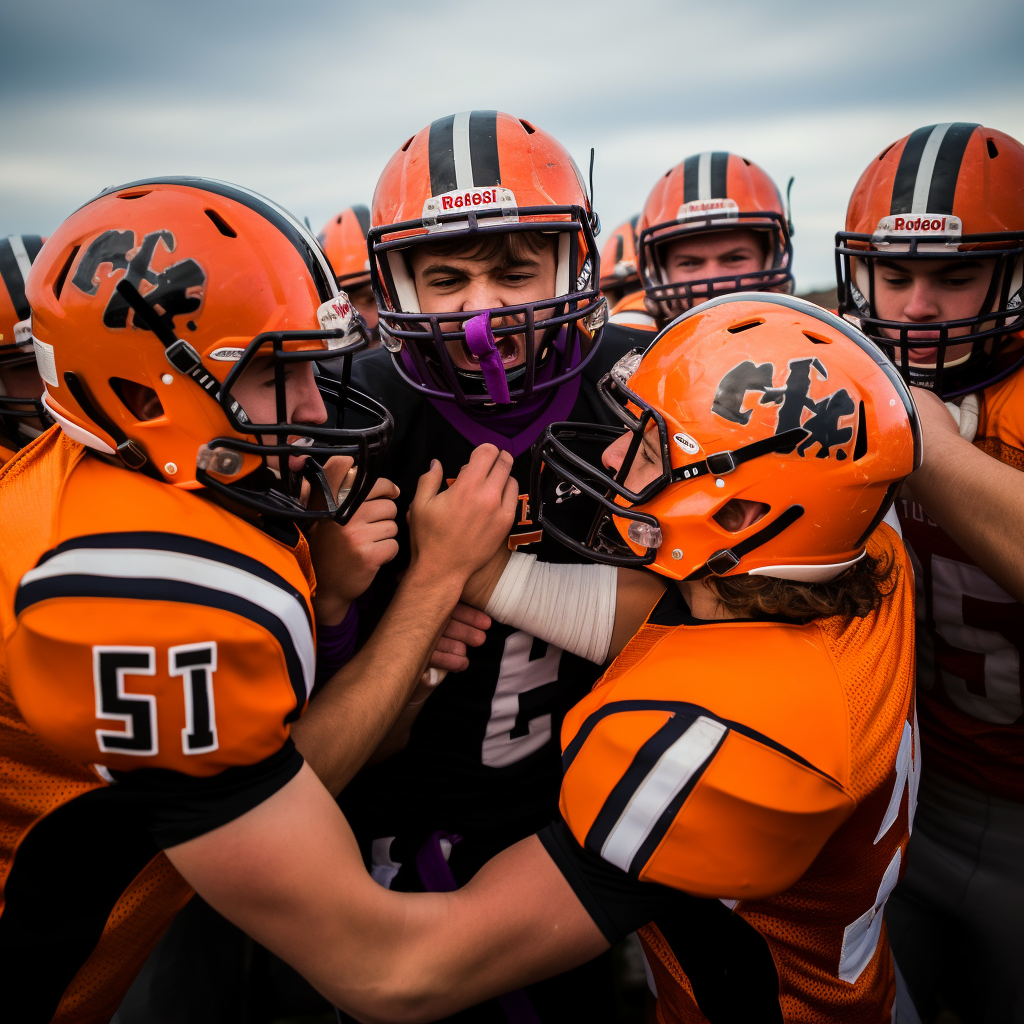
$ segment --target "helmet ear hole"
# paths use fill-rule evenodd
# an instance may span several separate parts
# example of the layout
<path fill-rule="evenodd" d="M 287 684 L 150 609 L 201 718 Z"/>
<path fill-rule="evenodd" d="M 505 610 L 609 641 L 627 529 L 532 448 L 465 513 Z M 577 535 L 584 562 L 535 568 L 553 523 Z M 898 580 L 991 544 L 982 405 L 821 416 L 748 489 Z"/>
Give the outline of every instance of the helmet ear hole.
<path fill-rule="evenodd" d="M 148 386 L 140 383 L 122 378 L 113 377 L 109 379 L 110 386 L 121 402 L 136 419 L 143 422 L 154 419 L 164 415 L 164 410 L 155 390 Z"/>
<path fill-rule="evenodd" d="M 738 498 L 733 498 L 724 505 L 712 518 L 723 529 L 732 533 L 739 533 L 761 520 L 770 511 L 770 507 L 767 503 Z"/>

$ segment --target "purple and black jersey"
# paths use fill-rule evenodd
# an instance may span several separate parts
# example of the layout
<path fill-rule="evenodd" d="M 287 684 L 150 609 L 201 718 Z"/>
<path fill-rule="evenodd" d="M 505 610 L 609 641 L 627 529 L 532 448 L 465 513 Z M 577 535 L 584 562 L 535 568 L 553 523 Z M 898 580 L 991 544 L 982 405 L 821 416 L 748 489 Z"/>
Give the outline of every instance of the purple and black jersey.
<path fill-rule="evenodd" d="M 423 843 L 438 830 L 463 837 L 453 848 L 449 864 L 461 885 L 493 854 L 548 824 L 556 813 L 561 773 L 559 733 L 565 712 L 588 692 L 600 674 L 600 667 L 513 628 L 494 623 L 483 646 L 469 649 L 469 669 L 447 677 L 430 697 L 415 722 L 407 748 L 383 762 L 366 768 L 339 798 L 367 856 L 397 888 L 420 888 L 412 862 Z M 372 351 L 355 359 L 352 383 L 384 404 L 395 418 L 395 434 L 381 474 L 398 484 L 400 557 L 382 568 L 371 590 L 360 603 L 360 630 L 365 636 L 379 620 L 409 559 L 405 515 L 419 479 L 434 458 L 440 459 L 447 480 L 455 477 L 477 443 L 501 441 L 494 434 L 503 430 L 517 442 L 501 445 L 514 453 L 513 475 L 520 484 L 521 502 L 509 543 L 552 563 L 580 561 L 555 540 L 543 536 L 529 517 L 526 497 L 531 462 L 530 443 L 547 422 L 564 419 L 613 424 L 612 414 L 597 395 L 596 382 L 629 350 L 647 345 L 653 335 L 614 326 L 607 327 L 600 347 L 566 401 L 564 394 L 534 415 L 535 431 L 514 420 L 515 412 L 494 429 L 478 432 L 446 408 L 442 410 L 401 381 L 386 350 Z"/>

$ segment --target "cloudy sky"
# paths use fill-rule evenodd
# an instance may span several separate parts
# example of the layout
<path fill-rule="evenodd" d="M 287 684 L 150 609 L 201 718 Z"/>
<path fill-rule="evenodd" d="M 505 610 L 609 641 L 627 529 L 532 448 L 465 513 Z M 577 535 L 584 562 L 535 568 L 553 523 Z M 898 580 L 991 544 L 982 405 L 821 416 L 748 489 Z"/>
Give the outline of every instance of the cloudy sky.
<path fill-rule="evenodd" d="M 955 120 L 983 122 L 1024 140 L 1024 4 L 1017 0 L 803 0 L 711 2 L 642 0 L 517 0 L 513 3 L 308 0 L 0 0 L 0 233 L 46 233 L 102 187 L 157 174 L 203 174 L 241 183 L 271 196 L 318 227 L 334 212 L 354 202 L 369 202 L 378 172 L 404 139 L 440 115 L 471 108 L 502 109 L 533 121 L 563 141 L 583 168 L 596 148 L 596 204 L 607 231 L 638 209 L 657 176 L 689 154 L 707 149 L 732 149 L 763 165 L 783 187 L 792 174 L 797 278 L 801 290 L 832 282 L 832 240 L 860 170 L 885 146 L 920 125 Z"/>

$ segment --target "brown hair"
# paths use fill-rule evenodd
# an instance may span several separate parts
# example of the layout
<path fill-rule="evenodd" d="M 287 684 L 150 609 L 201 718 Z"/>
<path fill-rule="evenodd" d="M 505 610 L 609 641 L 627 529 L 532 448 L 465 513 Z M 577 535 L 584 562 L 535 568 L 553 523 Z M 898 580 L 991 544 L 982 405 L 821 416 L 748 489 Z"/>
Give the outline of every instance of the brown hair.
<path fill-rule="evenodd" d="M 812 583 L 746 574 L 706 578 L 702 584 L 714 593 L 729 612 L 740 617 L 754 617 L 767 614 L 806 620 L 836 616 L 848 618 L 863 617 L 876 610 L 895 585 L 897 572 L 894 560 L 864 555 L 855 565 L 838 577 L 826 582 Z"/>
<path fill-rule="evenodd" d="M 496 260 L 501 266 L 513 266 L 556 245 L 556 234 L 537 231 L 520 232 L 501 232 L 487 233 L 451 241 L 440 239 L 418 245 L 415 251 L 436 257 L 452 257 L 486 261 Z"/>

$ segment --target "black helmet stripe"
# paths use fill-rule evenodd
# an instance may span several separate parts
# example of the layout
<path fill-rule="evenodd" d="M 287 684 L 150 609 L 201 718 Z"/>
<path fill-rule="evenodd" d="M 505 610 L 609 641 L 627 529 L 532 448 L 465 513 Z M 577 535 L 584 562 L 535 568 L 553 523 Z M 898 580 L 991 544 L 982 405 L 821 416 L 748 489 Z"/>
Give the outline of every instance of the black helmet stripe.
<path fill-rule="evenodd" d="M 474 186 L 483 187 L 501 184 L 501 180 L 497 136 L 497 110 L 473 111 L 469 118 L 469 140 L 472 170 L 472 181 Z"/>
<path fill-rule="evenodd" d="M 725 151 L 707 151 L 687 158 L 684 162 L 684 203 L 702 200 L 727 197 L 727 172 L 729 153 Z"/>
<path fill-rule="evenodd" d="M 890 214 L 927 213 L 951 214 L 958 175 L 967 144 L 978 124 L 957 122 L 936 124 L 918 129 L 911 134 L 905 146 L 895 175 Z"/>
<path fill-rule="evenodd" d="M 215 179 L 190 176 L 168 176 L 139 180 L 102 190 L 90 203 L 104 196 L 127 189 L 153 185 L 179 185 L 216 194 L 232 200 L 256 212 L 275 226 L 292 244 L 303 260 L 314 282 L 321 302 L 329 301 L 337 292 L 335 276 L 321 247 L 312 234 L 296 217 L 271 200 L 246 188 Z"/>
<path fill-rule="evenodd" d="M 621 233 L 616 235 L 616 240 L 615 257 L 614 262 L 617 263 L 623 259 L 624 251 L 624 240 Z"/>
<path fill-rule="evenodd" d="M 30 267 L 41 247 L 42 241 L 40 236 L 27 236 L 13 235 L 0 239 L 0 275 L 13 304 L 18 320 L 25 320 L 30 314 L 30 307 L 25 294 L 25 281 Z"/>
<path fill-rule="evenodd" d="M 459 189 L 500 184 L 500 171 L 497 142 L 497 111 L 467 111 L 441 118 L 431 123 L 428 138 L 428 158 L 432 195 L 438 195 Z"/>
<path fill-rule="evenodd" d="M 432 122 L 429 128 L 428 145 L 428 158 L 432 195 L 438 195 L 455 190 L 457 186 L 453 140 L 453 126 L 456 115 L 449 115 Z"/>
<path fill-rule="evenodd" d="M 352 206 L 352 211 L 356 218 L 360 226 L 364 238 L 368 233 L 370 226 L 370 212 L 367 206 L 363 204 L 357 204 Z"/>

